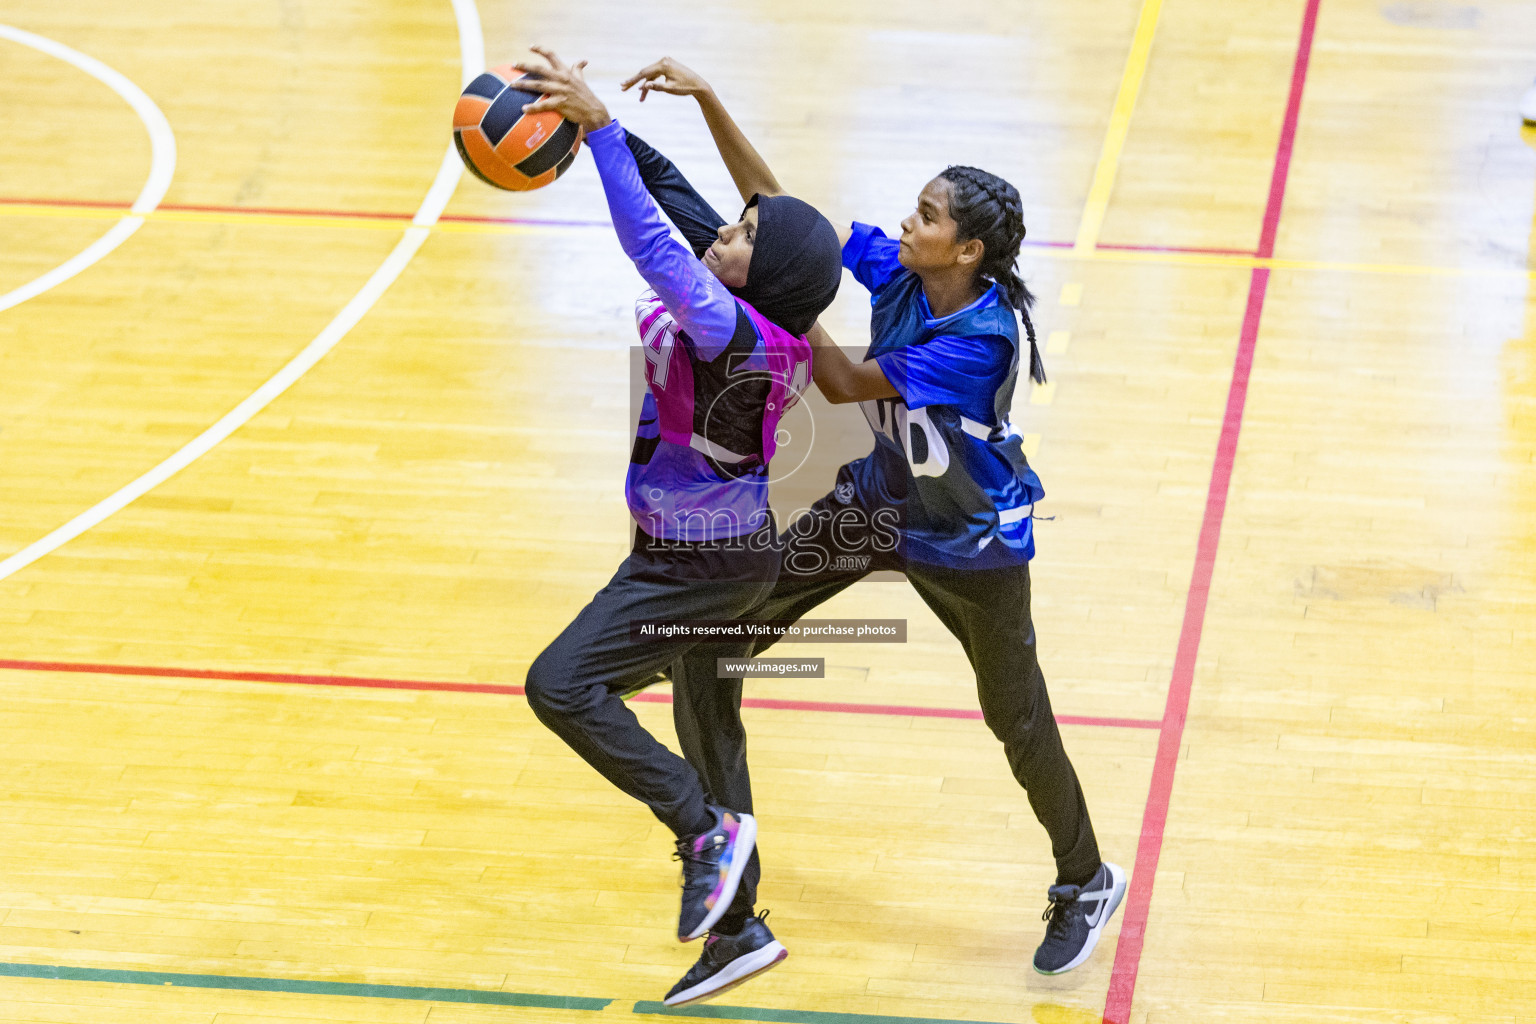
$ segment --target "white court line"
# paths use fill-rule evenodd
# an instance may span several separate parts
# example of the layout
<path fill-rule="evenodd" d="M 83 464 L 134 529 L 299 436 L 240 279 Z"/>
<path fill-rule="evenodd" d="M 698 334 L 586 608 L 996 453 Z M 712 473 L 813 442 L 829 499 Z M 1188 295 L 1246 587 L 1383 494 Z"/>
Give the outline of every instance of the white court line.
<path fill-rule="evenodd" d="M 427 237 L 453 193 L 464 168 L 451 142 L 430 189 L 401 240 L 360 290 L 335 317 L 297 356 L 231 411 L 165 461 L 71 521 L 0 562 L 0 581 L 87 531 L 184 468 L 236 431 L 317 363 L 355 326 L 403 271 Z M 452 0 L 460 38 L 462 83 L 466 84 L 485 67 L 483 34 L 475 0 Z"/>
<path fill-rule="evenodd" d="M 22 44 L 69 63 L 102 82 L 124 99 L 140 117 L 149 133 L 152 149 L 151 171 L 129 213 L 97 241 L 65 262 L 32 281 L 0 296 L 0 312 L 11 308 L 38 295 L 76 275 L 114 250 L 144 223 L 144 216 L 156 208 L 168 189 L 176 165 L 176 144 L 169 122 L 154 102 L 136 85 L 120 73 L 96 59 L 42 36 L 0 23 L 0 37 Z"/>

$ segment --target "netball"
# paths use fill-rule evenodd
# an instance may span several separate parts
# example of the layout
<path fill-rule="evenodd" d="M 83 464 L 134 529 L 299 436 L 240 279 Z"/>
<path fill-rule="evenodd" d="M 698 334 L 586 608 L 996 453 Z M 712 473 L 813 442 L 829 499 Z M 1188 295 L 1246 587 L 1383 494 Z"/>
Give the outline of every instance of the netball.
<path fill-rule="evenodd" d="M 579 127 L 552 111 L 525 114 L 521 108 L 540 99 L 536 78 L 524 75 L 511 65 L 502 65 L 479 75 L 462 91 L 453 113 L 453 139 L 466 167 L 485 183 L 509 191 L 528 191 L 544 187 L 559 178 L 571 166 L 580 147 Z"/>

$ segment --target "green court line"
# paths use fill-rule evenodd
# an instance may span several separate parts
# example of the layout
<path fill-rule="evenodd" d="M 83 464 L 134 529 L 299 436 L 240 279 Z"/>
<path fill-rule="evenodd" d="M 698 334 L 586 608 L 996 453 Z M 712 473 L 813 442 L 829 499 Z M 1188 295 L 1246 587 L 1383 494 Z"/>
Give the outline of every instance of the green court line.
<path fill-rule="evenodd" d="M 704 1005 L 674 1009 L 658 1002 L 642 1001 L 634 1005 L 632 1013 L 716 1019 L 773 1022 L 777 1024 L 996 1024 L 996 1022 L 964 1021 L 917 1017 L 873 1015 L 850 1013 Z"/>
<path fill-rule="evenodd" d="M 117 970 L 0 962 L 0 976 L 214 989 L 259 991 L 378 998 L 557 1009 L 604 1010 L 614 1000 L 467 989 L 455 989 L 320 981 L 312 980 Z"/>
<path fill-rule="evenodd" d="M 616 1002 L 612 999 L 560 996 L 472 989 L 457 989 L 243 976 L 232 976 L 72 967 L 42 964 L 0 963 L 0 977 L 12 977 L 157 986 L 413 1000 L 452 1003 L 601 1011 Z M 660 1002 L 642 1001 L 633 1004 L 632 1013 L 723 1020 L 770 1022 L 774 1024 L 997 1024 L 993 1022 L 965 1021 L 931 1018 L 730 1006 L 669 1007 Z"/>

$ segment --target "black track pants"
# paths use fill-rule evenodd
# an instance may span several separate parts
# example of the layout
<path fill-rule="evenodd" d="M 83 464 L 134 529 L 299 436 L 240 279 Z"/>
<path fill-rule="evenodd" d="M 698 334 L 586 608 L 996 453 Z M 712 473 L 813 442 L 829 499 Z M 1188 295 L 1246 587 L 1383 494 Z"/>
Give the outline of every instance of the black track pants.
<path fill-rule="evenodd" d="M 961 570 L 899 560 L 868 545 L 851 549 L 874 555 L 864 569 L 795 571 L 793 547 L 770 594 L 746 618 L 795 620 L 876 569 L 898 569 L 961 644 L 975 672 L 979 701 L 986 724 L 1002 743 L 1010 767 L 1051 840 L 1059 884 L 1087 884 L 1100 865 L 1100 854 L 1082 790 L 1061 740 L 1038 659 L 1030 609 L 1030 579 L 1027 565 L 984 570 Z M 676 715 L 682 716 L 688 708 L 713 717 L 686 725 L 692 731 L 714 738 L 708 767 L 690 754 L 690 759 L 722 791 L 750 794 L 744 741 L 739 718 L 739 688 L 730 692 L 701 657 L 687 657 L 673 671 Z M 858 533 L 842 520 L 833 539 L 833 515 L 849 507 L 837 502 L 833 493 L 818 501 L 809 514 L 816 521 L 795 523 L 801 550 L 846 551 L 859 542 Z M 759 641 L 755 655 L 772 644 Z M 705 700 L 696 695 L 707 688 L 711 691 Z"/>
<path fill-rule="evenodd" d="M 673 642 L 633 642 L 630 624 L 644 620 L 719 620 L 743 617 L 770 593 L 780 559 L 769 528 L 768 543 L 746 544 L 736 550 L 710 546 L 657 542 L 639 530 L 633 550 L 609 582 L 532 664 L 526 680 L 526 697 L 537 717 L 615 786 L 644 803 L 680 838 L 699 834 L 714 823 L 705 805 L 712 802 L 736 811 L 750 811 L 750 793 L 746 790 L 745 805 L 733 799 L 737 790 L 710 791 L 695 768 L 648 733 L 619 695 L 691 651 L 708 660 L 712 670 L 715 657 L 741 658 L 746 652 L 744 644 L 709 644 L 690 649 Z M 711 761 L 719 752 L 691 737 L 682 741 L 695 765 Z M 722 716 L 726 728 L 733 716 Z"/>

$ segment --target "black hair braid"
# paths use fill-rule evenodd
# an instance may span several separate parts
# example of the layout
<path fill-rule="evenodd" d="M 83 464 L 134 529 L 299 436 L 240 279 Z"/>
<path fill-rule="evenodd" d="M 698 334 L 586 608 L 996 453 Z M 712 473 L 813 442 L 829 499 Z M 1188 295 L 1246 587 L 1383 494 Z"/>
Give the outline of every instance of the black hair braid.
<path fill-rule="evenodd" d="M 939 175 L 951 183 L 950 214 L 957 224 L 957 238 L 963 240 L 977 239 L 983 242 L 984 250 L 979 276 L 996 284 L 1007 302 L 1018 314 L 1024 325 L 1030 348 L 1029 374 L 1036 383 L 1046 382 L 1045 368 L 1039 352 L 1035 329 L 1029 314 L 1035 298 L 1017 272 L 1016 260 L 1026 233 L 1020 196 L 1017 190 L 1004 179 L 975 167 L 952 165 Z"/>

